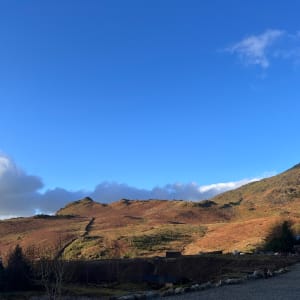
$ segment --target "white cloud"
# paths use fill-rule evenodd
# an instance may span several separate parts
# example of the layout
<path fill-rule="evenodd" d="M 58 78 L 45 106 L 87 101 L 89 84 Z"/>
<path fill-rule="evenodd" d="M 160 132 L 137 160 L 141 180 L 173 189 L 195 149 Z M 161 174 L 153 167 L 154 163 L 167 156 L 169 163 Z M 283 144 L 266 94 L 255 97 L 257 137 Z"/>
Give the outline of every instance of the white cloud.
<path fill-rule="evenodd" d="M 40 178 L 36 176 L 27 175 L 23 170 L 17 167 L 13 161 L 7 156 L 0 154 L 0 193 L 4 192 L 11 195 L 21 193 L 31 192 L 32 190 L 36 190 L 42 187 L 43 184 Z"/>
<path fill-rule="evenodd" d="M 43 186 L 43 184 L 40 178 L 36 176 L 29 175 L 24 171 L 16 166 L 12 159 L 5 155 L 0 154 L 0 214 L 3 218 L 3 215 L 13 215 L 18 214 L 22 212 L 26 214 L 32 212 L 35 206 L 38 195 L 37 191 Z"/>
<path fill-rule="evenodd" d="M 19 216 L 13 215 L 0 215 L 0 220 L 10 219 L 12 218 L 16 218 Z"/>
<path fill-rule="evenodd" d="M 251 35 L 236 43 L 232 46 L 226 49 L 229 52 L 233 54 L 237 54 L 244 64 L 248 65 L 258 65 L 264 68 L 268 68 L 270 64 L 268 51 L 271 46 L 281 37 L 285 35 L 285 31 L 281 30 L 277 30 L 271 29 L 273 30 L 267 30 L 259 35 Z"/>
<path fill-rule="evenodd" d="M 86 196 L 90 196 L 97 201 L 107 203 L 118 200 L 122 198 L 133 199 L 171 199 L 179 199 L 195 201 L 200 200 L 207 199 L 215 195 L 259 179 L 245 179 L 240 181 L 214 184 L 201 186 L 196 183 L 176 183 L 150 189 L 142 189 L 115 182 L 103 182 L 97 185 L 93 191 L 69 191 L 62 188 L 58 188 L 42 192 L 38 191 L 44 186 L 41 180 L 38 176 L 29 175 L 23 170 L 16 166 L 13 160 L 6 155 L 0 154 L 0 219 L 16 216 L 21 216 L 32 215 L 37 212 L 52 213 L 65 205 L 69 202 L 80 199 Z"/>
<path fill-rule="evenodd" d="M 292 33 L 283 30 L 273 29 L 269 29 L 260 34 L 248 36 L 225 49 L 225 51 L 233 55 L 237 55 L 241 62 L 246 65 L 256 65 L 266 70 L 273 63 L 276 61 L 286 61 L 294 65 L 298 66 L 300 62 L 300 31 Z"/>
<path fill-rule="evenodd" d="M 211 192 L 215 194 L 216 193 L 221 193 L 230 190 L 235 189 L 241 186 L 251 182 L 259 181 L 262 178 L 255 178 L 253 179 L 245 179 L 238 181 L 232 182 L 220 183 L 202 186 L 199 187 L 199 192 L 204 193 Z"/>

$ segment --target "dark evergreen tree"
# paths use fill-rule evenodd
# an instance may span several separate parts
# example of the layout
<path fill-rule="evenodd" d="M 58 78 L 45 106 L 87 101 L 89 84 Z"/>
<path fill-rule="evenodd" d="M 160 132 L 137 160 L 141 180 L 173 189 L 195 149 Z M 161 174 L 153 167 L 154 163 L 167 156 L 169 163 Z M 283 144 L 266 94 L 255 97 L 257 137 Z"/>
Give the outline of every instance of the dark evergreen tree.
<path fill-rule="evenodd" d="M 288 221 L 284 221 L 283 223 L 274 227 L 266 241 L 265 247 L 264 247 L 266 251 L 285 252 L 289 252 L 293 251 L 293 247 L 295 244 L 295 239 L 293 233 L 291 229 L 291 225 Z"/>
<path fill-rule="evenodd" d="M 27 290 L 31 288 L 31 280 L 32 276 L 31 267 L 29 263 L 24 255 L 21 247 L 18 244 L 13 251 L 9 255 L 6 269 L 5 270 L 5 281 L 6 289 L 9 290 L 16 291 Z"/>
<path fill-rule="evenodd" d="M 1 258 L 0 261 L 0 290 L 1 292 L 4 288 L 4 269 Z"/>

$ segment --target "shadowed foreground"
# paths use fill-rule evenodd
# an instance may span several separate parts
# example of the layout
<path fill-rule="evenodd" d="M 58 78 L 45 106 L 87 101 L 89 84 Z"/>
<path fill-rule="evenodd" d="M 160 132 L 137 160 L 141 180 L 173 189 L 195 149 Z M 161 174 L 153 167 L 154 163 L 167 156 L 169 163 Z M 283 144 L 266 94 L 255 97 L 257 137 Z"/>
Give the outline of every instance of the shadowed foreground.
<path fill-rule="evenodd" d="M 245 300 L 258 299 L 271 300 L 300 299 L 300 264 L 296 264 L 290 268 L 291 272 L 275 277 L 269 279 L 265 279 L 250 281 L 240 285 L 223 286 L 221 287 L 199 292 L 185 294 L 178 296 L 172 296 L 164 299 L 173 300 L 193 300 L 200 299 L 213 300 L 218 299 L 227 300 Z"/>

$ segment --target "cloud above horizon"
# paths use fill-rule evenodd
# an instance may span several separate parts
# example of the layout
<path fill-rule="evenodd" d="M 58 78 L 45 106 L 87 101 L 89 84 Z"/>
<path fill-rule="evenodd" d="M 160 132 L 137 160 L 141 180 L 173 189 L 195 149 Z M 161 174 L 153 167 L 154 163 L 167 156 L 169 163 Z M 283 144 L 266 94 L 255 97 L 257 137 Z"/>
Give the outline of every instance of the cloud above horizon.
<path fill-rule="evenodd" d="M 295 34 L 291 34 L 286 31 L 277 29 L 269 29 L 260 34 L 254 35 L 250 35 L 228 47 L 224 50 L 232 55 L 236 55 L 243 64 L 247 66 L 252 65 L 256 65 L 264 69 L 270 68 L 271 62 L 280 59 L 293 61 L 291 62 L 298 64 L 300 59 L 300 31 Z"/>
<path fill-rule="evenodd" d="M 39 177 L 26 174 L 26 172 L 21 169 L 17 167 L 13 160 L 7 156 L 0 154 L 0 216 L 11 215 L 15 215 L 21 212 L 30 212 L 34 211 L 36 203 L 35 204 L 35 199 L 38 198 L 38 190 L 43 187 L 43 183 Z"/>
<path fill-rule="evenodd" d="M 237 188 L 247 183 L 259 180 L 262 178 L 246 179 L 233 182 L 219 183 L 208 185 L 199 185 L 196 183 L 179 183 L 167 184 L 161 187 L 158 186 L 151 189 L 142 189 L 130 186 L 126 184 L 114 182 L 103 182 L 97 185 L 93 191 L 85 191 L 81 190 L 75 191 L 69 191 L 60 187 L 43 192 L 39 191 L 45 186 L 40 177 L 28 174 L 16 165 L 12 159 L 4 154 L 0 154 L 0 219 L 16 216 L 25 216 L 32 215 L 38 212 L 48 213 L 52 213 L 65 205 L 69 202 L 77 200 L 87 196 L 92 197 L 95 201 L 107 203 L 124 198 L 145 200 L 150 199 L 163 199 L 167 200 L 180 199 L 194 201 L 204 200 L 226 191 Z"/>

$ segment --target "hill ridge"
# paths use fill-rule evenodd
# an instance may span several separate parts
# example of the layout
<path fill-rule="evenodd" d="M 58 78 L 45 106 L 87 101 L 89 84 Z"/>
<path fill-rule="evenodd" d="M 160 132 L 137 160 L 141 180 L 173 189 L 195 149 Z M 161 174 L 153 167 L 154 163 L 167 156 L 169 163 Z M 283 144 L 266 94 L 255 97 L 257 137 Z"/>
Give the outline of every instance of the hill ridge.
<path fill-rule="evenodd" d="M 64 238 L 65 246 L 62 255 L 69 259 L 97 259 L 101 258 L 147 256 L 164 255 L 165 251 L 172 250 L 184 251 L 185 254 L 195 254 L 201 251 L 223 250 L 229 252 L 235 249 L 243 251 L 250 251 L 256 248 L 263 242 L 271 227 L 277 222 L 287 219 L 292 222 L 295 232 L 300 232 L 300 163 L 277 175 L 244 185 L 237 189 L 220 194 L 208 200 L 198 201 L 170 200 L 153 199 L 149 200 L 137 200 L 123 199 L 110 203 L 100 203 L 88 197 L 69 203 L 57 211 L 56 216 L 49 218 L 45 216 L 9 220 L 0 222 L 0 249 L 4 251 L 13 245 L 17 243 L 25 247 L 35 244 L 41 245 L 46 247 L 55 240 L 58 236 Z M 88 223 L 88 234 L 81 235 L 85 230 Z"/>

